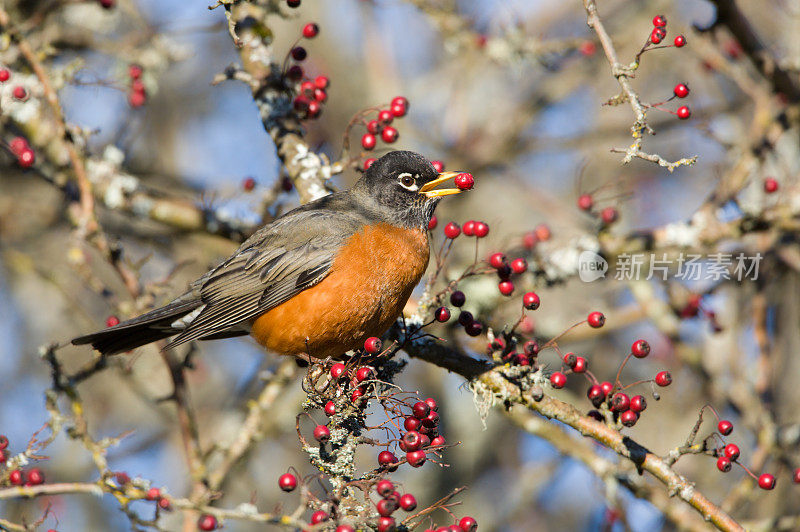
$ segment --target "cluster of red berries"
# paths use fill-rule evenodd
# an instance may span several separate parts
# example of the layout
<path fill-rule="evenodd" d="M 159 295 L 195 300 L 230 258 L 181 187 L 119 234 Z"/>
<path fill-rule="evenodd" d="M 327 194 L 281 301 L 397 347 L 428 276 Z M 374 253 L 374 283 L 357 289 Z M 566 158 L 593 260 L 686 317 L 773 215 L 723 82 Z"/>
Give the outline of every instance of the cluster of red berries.
<path fill-rule="evenodd" d="M 14 137 L 9 144 L 9 148 L 11 152 L 16 158 L 19 165 L 23 168 L 30 168 L 35 162 L 35 152 L 24 137 Z"/>
<path fill-rule="evenodd" d="M 377 493 L 381 498 L 375 505 L 379 516 L 377 523 L 377 530 L 384 532 L 389 532 L 396 529 L 396 521 L 391 516 L 396 510 L 401 509 L 407 512 L 411 512 L 417 508 L 417 502 L 415 498 L 411 493 L 401 494 L 395 489 L 395 485 L 390 480 L 384 479 L 377 482 L 375 489 Z"/>
<path fill-rule="evenodd" d="M 701 294 L 692 293 L 688 297 L 687 301 L 682 308 L 676 311 L 679 316 L 684 319 L 697 317 L 702 312 L 703 316 L 708 319 L 711 326 L 714 332 L 719 332 L 723 330 L 717 319 L 715 311 L 707 308 L 703 303 L 703 299 Z"/>
<path fill-rule="evenodd" d="M 532 250 L 538 243 L 548 241 L 551 237 L 551 230 L 547 224 L 542 223 L 536 226 L 533 230 L 528 232 L 523 236 L 522 241 L 523 247 L 528 250 Z"/>
<path fill-rule="evenodd" d="M 371 151 L 377 146 L 378 136 L 385 143 L 390 144 L 395 142 L 399 137 L 399 133 L 397 129 L 391 125 L 395 118 L 401 118 L 407 114 L 409 107 L 409 102 L 404 96 L 397 96 L 391 100 L 389 107 L 377 111 L 377 118 L 363 121 L 367 131 L 361 138 L 361 145 L 364 150 Z M 374 158 L 368 158 L 364 164 L 364 170 L 368 169 L 374 161 Z"/>
<path fill-rule="evenodd" d="M 463 234 L 469 237 L 484 238 L 489 234 L 490 228 L 488 224 L 481 221 L 469 220 L 461 226 L 454 222 L 450 222 L 444 226 L 444 233 L 445 237 L 452 240 Z M 470 183 L 471 187 L 471 183 L 468 179 L 465 183 Z M 470 174 L 461 174 L 465 176 Z"/>
<path fill-rule="evenodd" d="M 38 468 L 32 468 L 27 471 L 19 469 L 15 469 L 8 472 L 8 483 L 14 486 L 31 486 L 43 484 L 45 481 L 45 476 L 42 470 Z M 9 439 L 4 435 L 0 435 L 0 465 L 6 464 L 8 457 L 8 451 Z"/>
<path fill-rule="evenodd" d="M 601 382 L 596 381 L 586 390 L 587 397 L 595 408 L 601 408 L 604 404 L 612 413 L 613 417 L 626 427 L 634 426 L 647 406 L 646 398 L 641 395 L 630 396 L 622 391 L 627 388 L 607 381 Z M 630 353 L 623 362 L 620 371 L 631 357 L 642 359 L 647 357 L 650 353 L 651 349 L 647 341 L 640 339 L 632 344 Z M 659 371 L 652 382 L 661 387 L 668 387 L 672 382 L 671 374 L 667 371 Z M 592 411 L 589 415 L 602 422 L 603 416 L 597 411 Z M 654 393 L 654 397 L 658 400 L 658 395 Z"/>
<path fill-rule="evenodd" d="M 524 273 L 528 270 L 528 263 L 524 258 L 520 257 L 514 259 L 508 263 L 505 253 L 498 252 L 491 255 L 488 261 L 490 266 L 495 269 L 499 279 L 498 288 L 501 294 L 508 297 L 513 294 L 515 287 L 511 279 L 512 274 L 520 275 Z M 540 303 L 538 295 L 530 291 L 523 296 L 523 306 L 529 310 L 536 310 Z"/>
<path fill-rule="evenodd" d="M 128 94 L 128 102 L 131 107 L 136 108 L 143 106 L 145 104 L 147 99 L 145 86 L 141 78 L 143 71 L 142 66 L 135 64 L 131 64 L 128 68 L 128 74 L 130 82 L 130 90 Z"/>
<path fill-rule="evenodd" d="M 763 473 L 757 477 L 747 468 L 738 462 L 740 455 L 740 449 L 736 444 L 732 443 L 724 444 L 723 440 L 722 444 L 713 450 L 713 455 L 717 457 L 716 464 L 719 471 L 726 473 L 730 471 L 733 463 L 737 463 L 741 467 L 752 477 L 757 480 L 759 488 L 766 490 L 772 490 L 775 486 L 776 481 L 775 476 L 769 473 Z M 723 436 L 727 436 L 731 434 L 734 427 L 732 422 L 722 419 L 718 419 L 717 428 L 718 433 Z M 796 468 L 793 474 L 793 482 L 800 483 L 800 468 Z"/>
<path fill-rule="evenodd" d="M 409 414 L 404 417 L 403 425 L 405 432 L 400 436 L 398 446 L 405 454 L 406 462 L 413 467 L 420 467 L 427 461 L 426 448 L 438 449 L 446 443 L 444 437 L 438 433 L 439 421 L 438 406 L 434 398 L 429 398 L 424 401 L 418 401 L 413 405 Z M 398 460 L 395 454 L 388 450 L 384 450 L 378 454 L 378 464 L 389 471 L 395 471 L 398 466 Z"/>
<path fill-rule="evenodd" d="M 661 43 L 666 37 L 667 33 L 667 19 L 662 15 L 656 15 L 652 21 L 654 27 L 651 32 L 648 41 L 642 51 L 647 49 L 650 44 L 657 45 Z M 689 87 L 684 83 L 679 83 L 674 87 L 673 96 L 669 99 L 678 98 L 685 98 L 689 93 Z M 679 107 L 673 114 L 683 121 L 691 117 L 691 111 L 689 107 L 684 105 Z M 686 45 L 686 38 L 682 35 L 677 35 L 674 40 L 673 45 L 665 45 L 680 48 Z"/>
<path fill-rule="evenodd" d="M 463 327 L 468 335 L 475 337 L 480 335 L 483 331 L 483 324 L 479 321 L 475 319 L 471 312 L 465 310 L 461 310 L 458 317 L 458 323 Z M 454 290 L 450 296 L 450 303 L 457 308 L 461 308 L 466 302 L 466 296 L 461 290 Z M 437 309 L 434 314 L 435 320 L 441 323 L 447 322 L 451 317 L 451 311 L 446 307 L 442 306 Z"/>
<path fill-rule="evenodd" d="M 12 95 L 16 100 L 23 101 L 27 99 L 29 95 L 27 91 L 24 86 L 20 85 L 15 85 L 12 90 Z M 4 83 L 10 80 L 11 76 L 11 72 L 7 68 L 2 68 L 0 71 L 0 83 Z"/>
<path fill-rule="evenodd" d="M 291 81 L 300 82 L 296 89 L 298 94 L 294 97 L 293 104 L 294 109 L 301 118 L 316 119 L 321 115 L 323 105 L 327 100 L 327 90 L 330 84 L 329 78 L 323 75 L 317 76 L 313 79 L 306 77 L 304 71 L 300 65 L 308 56 L 307 50 L 302 46 L 297 45 L 290 50 L 289 57 L 297 63 L 290 66 L 286 73 L 286 77 Z M 319 32 L 319 26 L 313 22 L 305 24 L 302 30 L 302 38 L 311 39 L 317 36 Z"/>
<path fill-rule="evenodd" d="M 460 519 L 457 524 L 453 524 L 448 526 L 441 526 L 434 529 L 430 528 L 426 529 L 425 532 L 476 532 L 478 528 L 477 520 L 469 516 L 465 516 Z"/>

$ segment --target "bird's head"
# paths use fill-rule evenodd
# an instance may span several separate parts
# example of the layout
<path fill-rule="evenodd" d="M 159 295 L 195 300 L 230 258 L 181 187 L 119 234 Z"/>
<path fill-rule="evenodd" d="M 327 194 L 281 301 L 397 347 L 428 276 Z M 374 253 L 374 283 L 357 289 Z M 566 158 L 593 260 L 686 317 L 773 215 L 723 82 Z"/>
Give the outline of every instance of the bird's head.
<path fill-rule="evenodd" d="M 460 188 L 448 188 L 440 189 L 434 188 L 455 177 L 460 172 L 446 172 L 438 173 L 426 158 L 416 153 L 408 151 L 392 151 L 374 161 L 356 186 L 370 196 L 390 218 L 395 225 L 426 228 L 441 197 L 462 192 Z"/>

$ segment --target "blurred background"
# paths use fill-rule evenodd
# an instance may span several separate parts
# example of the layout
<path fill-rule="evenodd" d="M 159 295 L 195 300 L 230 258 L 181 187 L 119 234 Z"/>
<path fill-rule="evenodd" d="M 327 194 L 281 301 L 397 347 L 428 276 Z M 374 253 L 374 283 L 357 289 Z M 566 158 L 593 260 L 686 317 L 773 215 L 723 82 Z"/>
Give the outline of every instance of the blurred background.
<path fill-rule="evenodd" d="M 763 253 L 759 282 L 600 281 L 585 284 L 573 275 L 530 278 L 543 302 L 530 324 L 538 338 L 551 338 L 596 309 L 608 316 L 608 328 L 569 336 L 561 348 L 585 355 L 600 380 L 611 380 L 634 339 L 647 338 L 654 355 L 626 366 L 625 380 L 650 379 L 659 369 L 671 370 L 675 382 L 627 434 L 660 455 L 684 442 L 702 406 L 710 403 L 735 424 L 744 462 L 779 476 L 774 492 L 757 492 L 740 468 L 720 474 L 710 456 L 685 456 L 676 467 L 710 498 L 744 521 L 800 513 L 790 471 L 799 464 L 795 439 L 781 448 L 780 437 L 797 423 L 799 253 L 793 220 L 800 196 L 796 103 L 777 93 L 726 27 L 698 33 L 715 21 L 716 5 L 706 1 L 603 1 L 599 13 L 624 65 L 630 62 L 650 35 L 653 15 L 662 14 L 669 20 L 667 43 L 683 33 L 690 45 L 647 51 L 632 83 L 645 103 L 665 102 L 680 81 L 692 88 L 687 101 L 666 103 L 664 109 L 691 106 L 690 121 L 653 108 L 647 118 L 657 135 L 645 138 L 644 149 L 671 161 L 697 155 L 697 163 L 671 172 L 643 159 L 624 165 L 611 148 L 627 148 L 634 117 L 629 105 L 603 105 L 621 90 L 579 1 L 498 1 L 304 0 L 297 10 L 272 2 L 283 13 L 269 18 L 277 61 L 289 51 L 306 22 L 318 22 L 320 35 L 307 43 L 306 72 L 332 80 L 321 117 L 303 123 L 307 145 L 337 161 L 348 122 L 357 112 L 403 95 L 411 102 L 408 115 L 395 123 L 401 137 L 391 148 L 410 149 L 476 175 L 476 190 L 440 204 L 435 246 L 446 221 L 484 220 L 492 228 L 479 253 L 516 248 L 525 233 L 546 222 L 553 236 L 541 253 L 567 249 L 584 236 L 620 252 L 641 233 L 656 234 L 672 223 L 691 219 L 727 175 L 741 176 L 735 201 L 724 201 L 709 210 L 723 220 L 784 220 L 749 233 L 721 231 L 678 251 Z M 49 46 L 44 62 L 64 85 L 58 92 L 67 121 L 87 135 L 86 153 L 115 164 L 155 194 L 211 209 L 217 217 L 251 227 L 298 204 L 297 194 L 279 187 L 285 173 L 247 86 L 234 80 L 211 86 L 214 77 L 239 60 L 220 9 L 209 11 L 207 2 L 167 0 L 121 1 L 109 10 L 94 2 L 8 0 L 6 8 L 35 46 Z M 185 285 L 236 248 L 237 241 L 200 230 L 184 230 L 115 208 L 107 196 L 98 200 L 98 221 L 145 287 L 143 297 L 133 301 L 109 264 L 77 235 L 69 221 L 70 187 L 17 167 L 11 154 L 0 155 L 0 429 L 17 453 L 49 418 L 43 397 L 52 380 L 38 348 L 102 328 L 108 316 L 129 317 L 182 291 Z M 512 417 L 493 411 L 484 425 L 462 378 L 413 359 L 398 384 L 439 400 L 447 441 L 463 443 L 445 453 L 450 467 L 397 472 L 396 477 L 421 501 L 431 502 L 466 484 L 457 513 L 476 516 L 482 531 L 703 529 L 692 514 L 683 525 L 621 486 L 595 476 L 586 465 L 515 425 Z M 155 347 L 124 356 L 79 386 L 95 438 L 134 431 L 107 453 L 111 469 L 148 479 L 178 496 L 191 490 L 173 406 L 160 400 L 171 391 L 170 377 Z M 245 338 L 200 344 L 187 380 L 203 446 L 231 441 L 263 376 L 281 362 Z M 264 425 L 264 437 L 224 487 L 220 506 L 234 506 L 252 499 L 267 511 L 280 501 L 289 510 L 296 499 L 277 490 L 276 477 L 290 466 L 309 473 L 307 457 L 300 452 L 293 421 L 304 397 L 298 381 L 286 386 Z M 14 522 L 32 521 L 53 505 L 42 527 L 63 530 L 126 530 L 132 526 L 110 496 L 64 495 L 23 502 L 0 501 L 0 515 Z M 737 3 L 778 64 L 800 85 L 800 7 L 778 0 Z M 90 453 L 63 434 L 43 452 L 50 458 L 38 464 L 51 482 L 89 481 L 97 477 Z M 496 329 L 517 319 L 518 303 L 505 303 L 480 280 L 464 288 L 475 310 Z M 18 112 L 3 95 L 3 140 L 23 130 L 33 142 L 48 137 Z M 130 106 L 128 67 L 141 63 L 148 98 L 140 108 Z M 59 349 L 61 362 L 73 371 L 92 359 L 88 348 Z M 584 385 L 573 379 L 557 396 L 588 410 Z M 474 247 L 456 240 L 452 270 L 471 263 Z M 330 181 L 335 188 L 348 188 L 360 174 L 353 166 Z M 596 213 L 606 206 L 618 209 L 619 220 L 602 228 Z M 595 213 L 582 212 L 575 203 L 581 193 L 593 194 Z M 682 313 L 690 294 L 702 295 L 701 312 Z M 770 175 L 781 185 L 778 194 L 765 194 L 762 181 Z M 161 520 L 166 530 L 179 529 L 182 521 L 178 512 Z M 20 60 L 7 42 L 0 58 L 5 65 Z M 263 527 L 229 520 L 226 530 L 255 530 Z M 461 341 L 478 357 L 487 341 Z M 438 333 L 452 340 L 461 333 L 441 327 Z M 363 468 L 373 467 L 374 456 L 364 453 Z M 242 189 L 248 176 L 256 180 L 252 192 Z M 615 461 L 614 454 L 597 447 L 598 455 Z M 557 368 L 552 352 L 542 360 Z M 350 134 L 355 147 L 363 129 Z"/>

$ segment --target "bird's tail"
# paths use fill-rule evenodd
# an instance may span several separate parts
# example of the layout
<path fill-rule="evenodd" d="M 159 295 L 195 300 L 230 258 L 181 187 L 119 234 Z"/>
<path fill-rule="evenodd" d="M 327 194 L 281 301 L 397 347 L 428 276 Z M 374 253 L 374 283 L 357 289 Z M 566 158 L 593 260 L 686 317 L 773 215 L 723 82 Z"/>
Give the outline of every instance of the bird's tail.
<path fill-rule="evenodd" d="M 109 328 L 84 336 L 73 339 L 71 344 L 78 345 L 91 344 L 93 348 L 105 355 L 110 355 L 131 350 L 149 343 L 172 336 L 182 331 L 185 326 L 179 324 L 176 327 L 174 323 L 204 305 L 199 298 L 186 294 L 165 306 L 153 310 L 147 313 Z"/>

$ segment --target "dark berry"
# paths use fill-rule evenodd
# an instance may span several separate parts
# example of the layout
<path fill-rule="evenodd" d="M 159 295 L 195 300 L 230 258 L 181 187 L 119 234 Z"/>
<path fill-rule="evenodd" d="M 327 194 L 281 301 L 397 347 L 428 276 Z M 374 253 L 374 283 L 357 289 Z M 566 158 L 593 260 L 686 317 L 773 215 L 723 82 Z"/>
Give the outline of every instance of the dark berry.
<path fill-rule="evenodd" d="M 292 8 L 296 8 L 300 6 L 301 2 L 301 0 L 286 0 L 287 5 Z"/>
<path fill-rule="evenodd" d="M 465 331 L 469 336 L 476 337 L 482 334 L 483 330 L 483 324 L 477 321 L 474 321 L 466 326 L 465 327 Z"/>
<path fill-rule="evenodd" d="M 462 291 L 456 290 L 450 296 L 450 302 L 453 306 L 461 308 L 465 304 L 466 300 L 466 296 Z"/>

